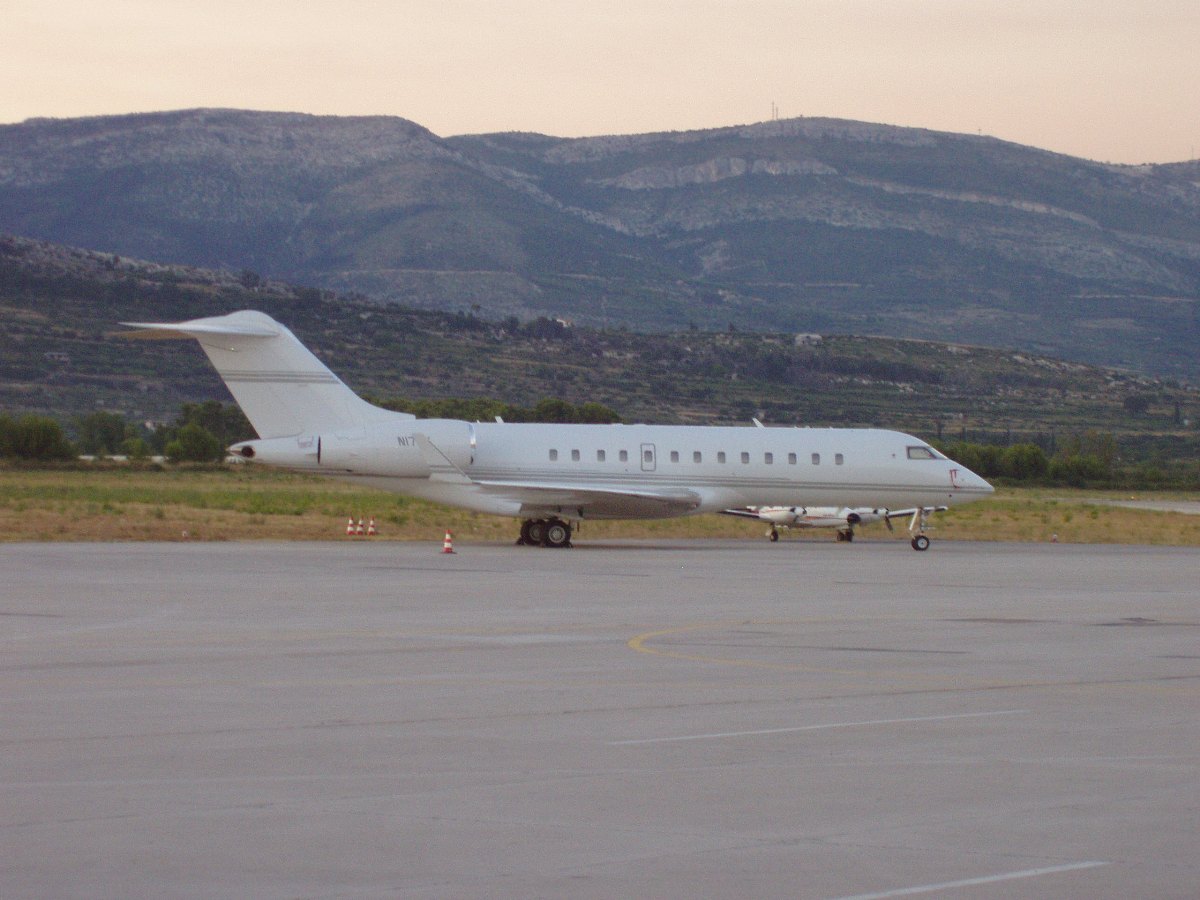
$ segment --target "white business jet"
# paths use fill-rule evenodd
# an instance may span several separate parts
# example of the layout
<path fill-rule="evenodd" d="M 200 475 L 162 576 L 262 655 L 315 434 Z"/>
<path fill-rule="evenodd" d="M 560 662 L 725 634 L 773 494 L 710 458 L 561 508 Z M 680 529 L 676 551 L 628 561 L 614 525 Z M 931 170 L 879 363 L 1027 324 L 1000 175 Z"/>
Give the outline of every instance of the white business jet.
<path fill-rule="evenodd" d="M 667 518 L 749 506 L 800 505 L 931 507 L 971 502 L 993 493 L 989 483 L 913 436 L 891 430 L 861 429 L 538 424 L 425 419 L 376 407 L 359 398 L 280 323 L 257 310 L 175 323 L 131 323 L 133 337 L 190 337 L 199 343 L 261 438 L 232 445 L 229 452 L 272 466 L 330 476 L 467 509 L 522 519 L 519 543 L 568 547 L 574 525 L 589 519 Z"/>
<path fill-rule="evenodd" d="M 893 519 L 910 519 L 909 531 L 912 535 L 911 542 L 914 549 L 925 550 L 930 545 L 926 531 L 929 514 L 944 511 L 949 507 L 943 505 L 934 507 L 920 507 L 894 510 L 883 508 L 768 506 L 721 510 L 722 514 L 753 519 L 771 525 L 767 535 L 773 543 L 779 540 L 778 528 L 835 528 L 838 541 L 853 542 L 856 526 L 883 521 L 891 532 Z"/>

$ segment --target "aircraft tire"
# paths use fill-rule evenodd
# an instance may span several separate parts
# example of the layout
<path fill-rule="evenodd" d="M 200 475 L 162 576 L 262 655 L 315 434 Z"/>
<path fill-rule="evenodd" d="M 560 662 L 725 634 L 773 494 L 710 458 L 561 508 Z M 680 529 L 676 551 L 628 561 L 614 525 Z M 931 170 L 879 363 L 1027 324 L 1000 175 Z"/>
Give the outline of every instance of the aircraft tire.
<path fill-rule="evenodd" d="M 911 541 L 912 548 L 917 551 L 924 551 L 928 549 L 930 545 L 930 540 L 926 535 L 920 534 L 913 537 Z"/>
<path fill-rule="evenodd" d="M 546 531 L 546 524 L 545 520 L 536 519 L 538 520 L 526 520 L 522 526 L 522 537 L 528 545 L 535 546 L 543 544 Z"/>
<path fill-rule="evenodd" d="M 772 542 L 778 542 L 779 538 L 779 534 L 777 530 L 773 529 L 768 533 L 769 540 Z"/>
<path fill-rule="evenodd" d="M 552 519 L 544 525 L 543 545 L 548 547 L 561 548 L 570 546 L 571 529 L 568 524 L 556 519 Z"/>

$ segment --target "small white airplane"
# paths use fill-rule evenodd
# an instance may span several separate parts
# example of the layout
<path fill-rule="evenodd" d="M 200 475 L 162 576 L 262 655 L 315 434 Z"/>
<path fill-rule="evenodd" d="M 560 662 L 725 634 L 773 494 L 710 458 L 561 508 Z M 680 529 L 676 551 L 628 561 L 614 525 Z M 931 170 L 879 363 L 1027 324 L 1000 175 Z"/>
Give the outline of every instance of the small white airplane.
<path fill-rule="evenodd" d="M 778 528 L 836 528 L 836 540 L 848 542 L 854 540 L 855 526 L 884 521 L 889 531 L 893 530 L 892 519 L 910 519 L 909 530 L 912 534 L 911 542 L 914 549 L 923 550 L 928 549 L 929 539 L 925 533 L 929 514 L 944 511 L 949 507 L 942 505 L 932 507 L 918 507 L 894 510 L 885 508 L 766 506 L 721 510 L 722 514 L 747 518 L 770 523 L 770 529 L 767 535 L 773 543 L 779 540 Z"/>
<path fill-rule="evenodd" d="M 521 518 L 520 543 L 568 547 L 575 524 L 590 519 L 661 518 L 779 504 L 932 508 L 973 501 L 992 494 L 992 485 L 917 438 L 900 432 L 870 429 L 538 424 L 425 419 L 376 407 L 359 398 L 279 322 L 256 310 L 174 323 L 123 323 L 140 330 L 126 336 L 196 338 L 260 437 L 230 446 L 230 452 L 271 466 L 320 474 L 480 512 Z"/>

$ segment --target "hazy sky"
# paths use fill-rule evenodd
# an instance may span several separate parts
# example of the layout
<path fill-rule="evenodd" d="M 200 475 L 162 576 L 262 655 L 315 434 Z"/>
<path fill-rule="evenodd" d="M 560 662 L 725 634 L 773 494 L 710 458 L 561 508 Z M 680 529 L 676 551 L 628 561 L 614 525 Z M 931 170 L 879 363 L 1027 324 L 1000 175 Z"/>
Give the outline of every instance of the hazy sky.
<path fill-rule="evenodd" d="M 1200 146 L 1200 0 L 522 0 L 0 0 L 0 121 L 215 106 L 350 115 L 402 115 L 442 135 L 518 130 L 568 136 L 676 130 L 747 123 L 770 118 L 773 102 L 782 116 L 830 116 L 984 134 L 1099 160 L 1134 163 L 1194 159 Z"/>

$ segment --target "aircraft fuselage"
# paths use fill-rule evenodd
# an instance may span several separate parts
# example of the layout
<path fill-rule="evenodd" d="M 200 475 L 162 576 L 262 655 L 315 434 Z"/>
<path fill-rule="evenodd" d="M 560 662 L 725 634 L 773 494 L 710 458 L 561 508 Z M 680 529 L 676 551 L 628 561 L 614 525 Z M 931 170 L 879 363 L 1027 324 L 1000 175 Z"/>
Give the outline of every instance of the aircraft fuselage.
<path fill-rule="evenodd" d="M 648 425 L 580 425 L 471 422 L 398 418 L 362 429 L 249 442 L 231 448 L 264 463 L 360 481 L 372 486 L 461 505 L 480 511 L 515 516 L 546 512 L 581 518 L 657 517 L 655 507 L 632 511 L 620 502 L 582 503 L 547 496 L 544 502 L 522 495 L 521 486 L 548 492 L 660 493 L 667 498 L 694 496 L 685 511 L 668 504 L 656 511 L 662 516 L 718 511 L 732 506 L 791 505 L 806 506 L 887 507 L 954 505 L 988 495 L 992 488 L 968 470 L 928 450 L 927 444 L 908 434 L 878 429 L 715 427 Z M 417 436 L 424 435 L 445 458 L 428 459 Z"/>

